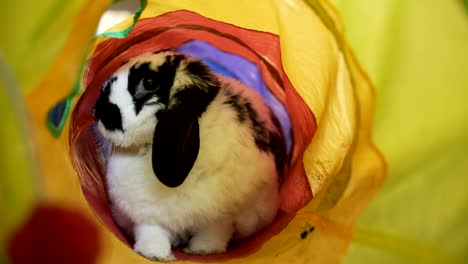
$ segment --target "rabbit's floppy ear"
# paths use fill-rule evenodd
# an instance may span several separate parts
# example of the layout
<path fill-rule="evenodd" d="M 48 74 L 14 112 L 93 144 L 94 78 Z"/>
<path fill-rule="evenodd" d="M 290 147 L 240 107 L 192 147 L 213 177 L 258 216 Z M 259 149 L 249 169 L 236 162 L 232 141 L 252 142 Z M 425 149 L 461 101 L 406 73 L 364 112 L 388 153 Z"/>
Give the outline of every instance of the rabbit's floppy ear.
<path fill-rule="evenodd" d="M 198 155 L 200 142 L 199 135 L 199 131 L 198 116 L 191 110 L 189 105 L 183 106 L 175 107 L 164 112 L 159 115 L 159 119 L 153 135 L 152 160 L 153 170 L 158 179 L 164 184 L 169 187 L 176 187 L 182 184 L 190 171 Z"/>
<path fill-rule="evenodd" d="M 219 89 L 217 82 L 212 79 L 211 75 L 205 75 L 208 70 L 199 62 L 193 62 L 187 66 L 188 74 L 193 73 L 198 80 L 191 84 L 187 84 L 182 87 L 173 87 L 172 89 L 178 88 L 170 98 L 166 110 L 158 113 L 157 116 L 158 121 L 154 130 L 152 150 L 152 162 L 153 170 L 158 179 L 164 184 L 169 187 L 176 187 L 182 184 L 185 180 L 192 168 L 198 155 L 200 143 L 198 119 L 216 95 Z M 201 73 L 189 71 L 193 68 L 201 67 L 204 70 Z M 203 76 L 210 78 L 204 80 Z"/>

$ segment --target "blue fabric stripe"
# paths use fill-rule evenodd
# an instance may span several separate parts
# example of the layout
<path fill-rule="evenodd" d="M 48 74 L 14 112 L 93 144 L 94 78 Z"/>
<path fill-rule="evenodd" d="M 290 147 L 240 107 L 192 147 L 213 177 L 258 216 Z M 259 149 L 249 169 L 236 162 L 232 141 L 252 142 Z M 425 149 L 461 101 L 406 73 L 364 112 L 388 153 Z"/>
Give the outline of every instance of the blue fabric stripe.
<path fill-rule="evenodd" d="M 267 87 L 263 80 L 257 65 L 240 56 L 222 51 L 210 44 L 197 40 L 193 40 L 184 44 L 178 48 L 178 51 L 187 55 L 199 58 L 201 60 L 213 71 L 223 76 L 235 79 L 250 87 L 256 91 L 261 95 L 265 102 L 271 109 L 278 119 L 282 127 L 283 132 L 285 136 L 286 145 L 288 154 L 290 154 L 292 147 L 291 124 L 288 112 L 285 107 L 272 93 Z"/>

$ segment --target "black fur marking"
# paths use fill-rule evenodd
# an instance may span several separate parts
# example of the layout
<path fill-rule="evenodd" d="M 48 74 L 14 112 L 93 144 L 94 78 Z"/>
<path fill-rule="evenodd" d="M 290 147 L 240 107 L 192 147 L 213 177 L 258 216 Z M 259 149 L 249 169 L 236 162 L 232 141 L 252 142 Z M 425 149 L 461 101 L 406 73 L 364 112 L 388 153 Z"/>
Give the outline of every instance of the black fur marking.
<path fill-rule="evenodd" d="M 122 119 L 121 115 L 120 110 L 117 105 L 114 104 L 109 101 L 110 91 L 111 86 L 117 79 L 117 77 L 113 77 L 106 81 L 102 86 L 100 95 L 95 105 L 94 110 L 94 115 L 97 121 L 101 121 L 106 129 L 110 131 L 118 130 L 123 131 L 122 124 Z"/>
<path fill-rule="evenodd" d="M 276 168 L 281 182 L 283 179 L 283 174 L 285 167 L 287 157 L 285 144 L 284 139 L 281 132 L 281 127 L 278 126 L 279 122 L 276 118 L 272 113 L 270 114 L 273 124 L 276 125 L 276 129 L 278 132 L 268 130 L 266 127 L 264 122 L 259 120 L 257 112 L 253 108 L 250 102 L 246 102 L 245 105 L 249 119 L 251 122 L 251 127 L 253 131 L 255 143 L 259 149 L 265 152 L 269 152 L 274 155 Z"/>
<path fill-rule="evenodd" d="M 249 121 L 253 133 L 255 145 L 262 151 L 272 153 L 275 158 L 275 163 L 277 171 L 280 176 L 281 182 L 283 174 L 288 159 L 285 142 L 280 123 L 274 114 L 270 111 L 270 118 L 277 132 L 268 130 L 264 122 L 259 119 L 258 114 L 247 99 L 242 97 L 238 94 L 234 94 L 230 91 L 224 88 L 223 92 L 227 95 L 228 99 L 223 103 L 231 106 L 237 112 L 237 122 L 242 123 Z"/>
<path fill-rule="evenodd" d="M 236 111 L 237 115 L 237 121 L 241 123 L 244 123 L 242 122 L 246 121 L 247 117 L 246 111 L 244 105 L 241 101 L 240 95 L 230 93 L 228 99 L 223 103 L 229 105 Z"/>
<path fill-rule="evenodd" d="M 196 76 L 204 81 L 212 82 L 216 80 L 215 79 L 214 77 L 207 66 L 199 61 L 192 61 L 186 65 L 185 70 L 187 73 L 193 76 Z"/>
<path fill-rule="evenodd" d="M 153 170 L 158 179 L 164 184 L 169 187 L 177 187 L 183 183 L 191 170 L 198 154 L 200 144 L 198 119 L 206 109 L 216 96 L 219 90 L 219 85 L 206 67 L 199 61 L 189 63 L 186 72 L 189 75 L 193 75 L 193 83 L 184 87 L 178 87 L 178 91 L 173 95 L 165 111 L 161 111 L 156 113 L 158 120 L 153 138 L 153 147 L 152 158 Z"/>
<path fill-rule="evenodd" d="M 165 112 L 158 121 L 155 130 L 153 138 L 153 147 L 152 158 L 153 170 L 157 178 L 164 184 L 169 187 L 173 188 L 182 184 L 185 180 L 193 166 L 198 154 L 200 144 L 199 135 L 199 126 L 197 118 L 181 109 L 178 111 Z"/>
<path fill-rule="evenodd" d="M 156 96 L 159 102 L 167 106 L 169 99 L 170 90 L 173 84 L 176 71 L 184 55 L 168 55 L 165 62 L 156 69 L 152 69 L 150 62 L 135 65 L 130 68 L 128 79 L 128 89 L 133 98 L 135 109 L 135 113 L 138 114 L 141 110 L 147 101 Z"/>
<path fill-rule="evenodd" d="M 270 111 L 271 118 L 277 132 L 270 131 L 270 148 L 275 158 L 275 162 L 277 170 L 280 176 L 280 180 L 283 181 L 283 175 L 285 167 L 288 162 L 288 157 L 287 152 L 286 145 L 282 128 L 280 123 L 276 116 Z"/>
<path fill-rule="evenodd" d="M 112 85 L 117 79 L 117 78 L 118 77 L 114 76 L 112 77 L 105 82 L 101 88 L 101 92 L 103 92 L 108 97 L 110 94 L 110 89 Z"/>
<path fill-rule="evenodd" d="M 153 54 L 157 54 L 163 52 L 171 52 L 176 51 L 172 48 L 165 48 L 167 49 L 163 49 L 158 51 L 154 51 Z"/>
<path fill-rule="evenodd" d="M 129 62 L 129 60 L 127 60 L 123 61 L 120 65 L 120 67 L 121 67 Z"/>

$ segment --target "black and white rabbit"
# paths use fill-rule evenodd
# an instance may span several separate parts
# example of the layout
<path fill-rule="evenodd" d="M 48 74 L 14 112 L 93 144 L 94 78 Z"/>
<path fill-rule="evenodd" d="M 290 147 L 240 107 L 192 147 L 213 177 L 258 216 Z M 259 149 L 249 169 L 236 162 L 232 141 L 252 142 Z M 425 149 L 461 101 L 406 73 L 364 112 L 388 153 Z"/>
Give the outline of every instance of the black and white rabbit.
<path fill-rule="evenodd" d="M 286 148 L 279 123 L 259 94 L 236 81 L 213 73 L 200 60 L 171 51 L 142 54 L 131 59 L 123 65 L 104 83 L 94 109 L 98 130 L 114 146 L 107 163 L 107 186 L 114 216 L 118 225 L 135 237 L 134 250 L 151 259 L 169 261 L 174 259 L 171 248 L 190 238 L 184 251 L 194 254 L 224 253 L 230 240 L 249 236 L 272 222 L 276 214 L 279 203 L 279 181 L 286 163 Z"/>

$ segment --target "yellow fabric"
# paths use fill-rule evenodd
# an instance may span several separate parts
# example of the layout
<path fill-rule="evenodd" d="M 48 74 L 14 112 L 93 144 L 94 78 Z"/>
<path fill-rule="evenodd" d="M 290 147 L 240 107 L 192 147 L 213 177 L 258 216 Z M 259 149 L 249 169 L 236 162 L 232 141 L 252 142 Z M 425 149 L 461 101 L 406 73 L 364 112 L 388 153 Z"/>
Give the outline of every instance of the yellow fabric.
<path fill-rule="evenodd" d="M 0 214 L 3 218 L 0 222 L 0 263 L 4 254 L 5 242 L 12 230 L 21 224 L 21 220 L 28 216 L 28 211 L 34 203 L 34 198 L 71 206 L 86 208 L 77 183 L 73 181 L 75 176 L 68 155 L 66 135 L 56 141 L 51 137 L 45 125 L 46 114 L 50 107 L 69 92 L 76 78 L 81 63 L 100 16 L 110 1 L 71 1 L 67 2 L 59 0 L 55 1 L 51 0 L 37 2 L 21 1 L 7 1 L 0 11 L 2 33 L 0 39 L 0 52 L 4 54 L 10 71 L 6 77 L 3 73 L 3 63 L 0 78 L 0 118 L 2 122 L 0 136 L 0 186 Z M 28 93 L 22 102 L 21 95 Z M 38 179 L 37 175 L 44 177 Z"/>
<path fill-rule="evenodd" d="M 8 71 L 0 59 L 0 119 L 3 123 L 0 130 L 0 169 L 0 214 L 2 217 L 0 219 L 0 262 L 5 249 L 6 241 L 10 234 L 10 232 L 19 226 L 24 217 L 29 211 L 37 196 L 38 185 L 36 171 L 37 173 L 37 164 L 33 162 L 31 141 L 27 137 L 32 135 L 27 133 L 27 122 L 20 92 L 15 82 L 12 78 L 7 76 Z"/>
<path fill-rule="evenodd" d="M 376 142 L 389 162 L 389 173 L 386 183 L 379 194 L 357 223 L 354 240 L 344 263 L 397 263 L 468 263 L 468 228 L 466 224 L 468 217 L 468 193 L 466 189 L 468 182 L 468 106 L 467 102 L 468 74 L 468 13 L 463 8 L 462 1 L 353 0 L 334 0 L 342 16 L 348 37 L 357 55 L 375 83 L 377 95 L 377 106 L 374 130 Z"/>
<path fill-rule="evenodd" d="M 61 51 L 80 9 L 88 2 L 84 0 L 65 1 L 61 0 L 43 0 L 39 1 L 23 0 L 13 1 L 2 1 L 2 8 L 0 8 L 0 18 L 2 22 L 0 26 L 0 52 L 4 55 L 7 62 L 11 66 L 19 81 L 21 90 L 25 93 L 31 91 L 43 77 L 56 58 L 57 54 Z"/>
<path fill-rule="evenodd" d="M 209 17 L 242 27 L 270 32 L 280 35 L 284 67 L 294 86 L 317 116 L 318 130 L 304 157 L 306 169 L 315 196 L 312 202 L 304 208 L 283 232 L 266 243 L 258 252 L 246 259 L 236 259 L 226 263 L 335 263 L 344 256 L 352 236 L 352 225 L 379 188 L 385 173 L 385 166 L 382 158 L 370 141 L 370 131 L 374 99 L 371 86 L 342 38 L 342 28 L 328 2 L 322 1 L 281 0 L 255 1 L 246 0 L 220 1 L 201 0 L 196 1 L 173 0 L 169 1 L 150 1 L 141 18 L 147 17 L 178 9 L 188 9 Z M 57 37 L 66 39 L 51 65 L 44 63 L 47 72 L 36 87 L 28 92 L 26 103 L 31 117 L 43 175 L 45 199 L 86 212 L 91 219 L 95 219 L 80 192 L 78 181 L 67 155 L 67 134 L 58 139 L 51 138 L 44 123 L 47 112 L 52 104 L 64 97 L 71 87 L 100 15 L 110 1 L 84 0 L 76 14 L 72 17 L 70 31 Z M 153 263 L 138 255 L 125 246 L 96 220 L 101 227 L 104 246 L 98 263 Z M 309 230 L 313 225 L 316 229 L 303 240 L 299 235 L 305 230 Z M 122 29 L 129 25 L 130 19 L 115 28 L 110 30 Z"/>

